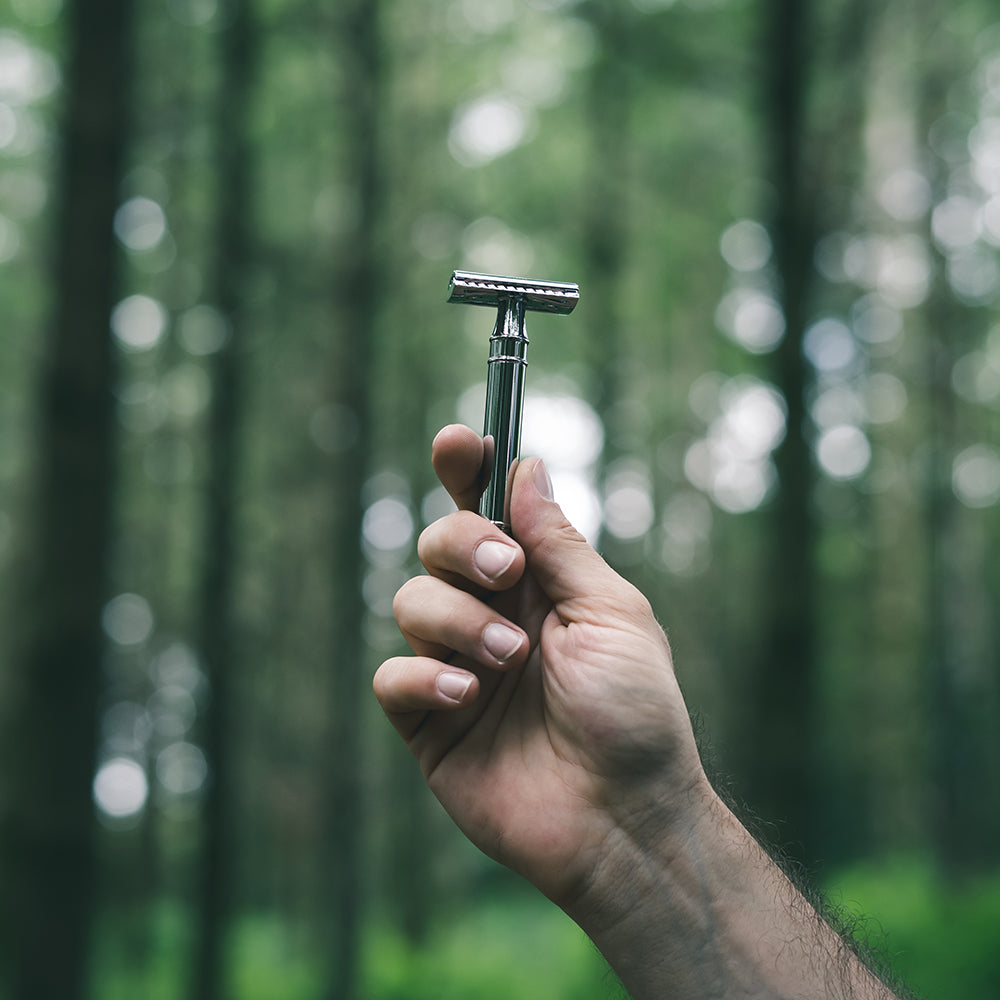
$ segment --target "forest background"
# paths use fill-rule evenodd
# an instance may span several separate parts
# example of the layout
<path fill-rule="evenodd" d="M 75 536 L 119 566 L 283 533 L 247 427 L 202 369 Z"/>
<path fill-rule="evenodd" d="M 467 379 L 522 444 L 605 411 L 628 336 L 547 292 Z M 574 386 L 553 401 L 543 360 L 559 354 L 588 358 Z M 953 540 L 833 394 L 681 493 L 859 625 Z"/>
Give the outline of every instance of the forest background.
<path fill-rule="evenodd" d="M 567 511 L 614 565 L 646 591 L 670 635 L 681 680 L 721 781 L 758 816 L 763 833 L 821 883 L 918 992 L 954 998 L 1000 996 L 1000 446 L 1000 25 L 986 0 L 446 0 L 10 0 L 0 18 L 0 642 L 0 996 L 14 1000 L 146 998 L 598 998 L 618 993 L 590 946 L 562 915 L 465 844 L 434 804 L 369 694 L 374 667 L 403 648 L 391 616 L 392 593 L 416 569 L 415 535 L 449 507 L 428 471 L 429 441 L 438 427 L 455 419 L 480 426 L 491 315 L 443 302 L 452 268 L 580 282 L 582 303 L 570 318 L 532 316 L 524 452 L 544 455 Z"/>

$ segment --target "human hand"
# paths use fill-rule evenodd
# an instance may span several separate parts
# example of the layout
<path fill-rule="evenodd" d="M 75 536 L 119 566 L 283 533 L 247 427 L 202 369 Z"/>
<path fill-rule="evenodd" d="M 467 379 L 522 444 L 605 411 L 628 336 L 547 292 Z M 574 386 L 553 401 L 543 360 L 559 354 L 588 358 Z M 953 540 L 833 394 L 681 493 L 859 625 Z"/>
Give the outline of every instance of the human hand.
<path fill-rule="evenodd" d="M 538 459 L 520 462 L 511 488 L 512 539 L 473 511 L 479 496 L 484 440 L 467 428 L 451 426 L 436 437 L 432 457 L 439 477 L 461 509 L 425 529 L 417 549 L 429 575 L 410 580 L 396 596 L 395 616 L 415 655 L 390 659 L 380 666 L 373 683 L 382 707 L 414 753 L 431 788 L 458 825 L 484 852 L 528 878 L 575 919 L 598 946 L 635 1000 L 729 996 L 780 997 L 822 1000 L 832 995 L 868 1000 L 892 1000 L 892 994 L 804 899 L 711 789 L 702 769 L 665 638 L 642 594 L 613 571 L 570 525 L 553 499 L 547 474 Z"/>
<path fill-rule="evenodd" d="M 514 478 L 511 499 L 512 539 L 473 511 L 480 492 L 483 439 L 466 427 L 451 426 L 440 432 L 432 448 L 435 470 L 460 509 L 424 530 L 417 550 L 429 575 L 411 579 L 396 596 L 395 616 L 415 655 L 390 659 L 379 668 L 373 685 L 383 708 L 416 757 L 428 783 L 456 823 L 485 853 L 522 874 L 568 911 L 579 910 L 619 841 L 653 837 L 659 843 L 690 821 L 691 810 L 710 795 L 673 669 L 668 643 L 643 595 L 613 571 L 566 519 L 552 498 L 549 478 L 540 460 L 521 461 Z"/>

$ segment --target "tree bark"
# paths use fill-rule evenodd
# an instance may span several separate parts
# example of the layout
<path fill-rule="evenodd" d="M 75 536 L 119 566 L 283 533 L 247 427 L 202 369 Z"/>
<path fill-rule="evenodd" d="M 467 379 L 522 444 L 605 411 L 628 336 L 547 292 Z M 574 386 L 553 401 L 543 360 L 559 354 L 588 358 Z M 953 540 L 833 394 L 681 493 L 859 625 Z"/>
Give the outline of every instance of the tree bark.
<path fill-rule="evenodd" d="M 108 321 L 119 287 L 119 263 L 112 228 L 128 134 L 133 5 L 131 0 L 75 0 L 66 7 L 68 42 L 60 155 L 57 169 L 52 276 L 54 306 L 39 389 L 37 461 L 19 621 L 18 675 L 8 733 L 13 772 L 6 834 L 11 870 L 4 892 L 14 1000 L 76 1000 L 87 995 L 88 950 L 95 895 L 95 840 L 91 788 L 96 760 L 102 646 L 101 609 L 109 594 L 108 555 L 111 536 L 117 432 L 112 397 L 116 368 Z"/>
<path fill-rule="evenodd" d="M 585 273 L 587 357 L 592 378 L 591 401 L 604 427 L 605 437 L 598 478 L 603 489 L 606 470 L 622 452 L 627 433 L 615 408 L 621 399 L 622 361 L 622 312 L 620 308 L 628 240 L 628 155 L 631 147 L 628 63 L 631 48 L 628 43 L 629 15 L 618 3 L 605 0 L 592 0 L 581 9 L 593 28 L 599 49 L 589 71 L 586 92 L 587 133 L 591 145 L 582 238 Z M 602 537 L 594 541 L 614 565 L 620 547 L 612 537 Z"/>
<path fill-rule="evenodd" d="M 786 436 L 774 453 L 779 488 L 768 516 L 761 608 L 761 636 L 748 679 L 744 748 L 748 755 L 748 792 L 766 820 L 780 822 L 782 847 L 812 864 L 825 852 L 823 833 L 828 797 L 820 745 L 819 689 L 821 668 L 819 603 L 820 571 L 817 562 L 819 529 L 813 509 L 816 478 L 812 449 L 809 402 L 813 376 L 803 352 L 803 340 L 815 299 L 814 249 L 821 232 L 837 226 L 847 206 L 838 204 L 836 194 L 858 164 L 865 97 L 865 60 L 872 16 L 869 3 L 850 0 L 835 11 L 833 36 L 822 68 L 818 51 L 819 9 L 808 0 L 766 0 L 764 54 L 767 64 L 763 100 L 765 159 L 774 195 L 770 223 L 778 295 L 785 321 L 784 338 L 770 359 L 770 377 L 786 401 Z M 808 113 L 821 67 L 829 79 L 848 79 L 827 119 L 817 120 Z"/>
<path fill-rule="evenodd" d="M 234 789 L 233 729 L 235 688 L 235 565 L 238 542 L 237 517 L 242 420 L 244 409 L 244 356 L 247 321 L 245 289 L 252 258 L 252 148 L 249 119 L 257 62 L 257 31 L 251 0 L 232 0 L 229 23 L 219 34 L 221 77 L 215 126 L 217 191 L 213 270 L 209 294 L 229 325 L 229 339 L 215 355 L 208 432 L 209 463 L 205 497 L 203 555 L 199 601 L 199 646 L 210 695 L 202 722 L 202 737 L 210 774 L 204 801 L 195 961 L 191 994 L 194 1000 L 213 1000 L 226 995 L 226 943 L 232 903 L 232 876 Z"/>
<path fill-rule="evenodd" d="M 771 374 L 787 405 L 787 435 L 774 453 L 779 486 L 769 518 L 761 617 L 762 635 L 749 679 L 744 745 L 748 755 L 748 794 L 765 819 L 782 821 L 782 843 L 808 855 L 811 847 L 813 725 L 816 676 L 816 583 L 815 560 L 816 527 L 811 510 L 814 474 L 806 425 L 806 397 L 809 375 L 801 349 L 811 280 L 814 227 L 805 179 L 806 111 L 810 3 L 806 0 L 766 0 L 764 53 L 768 62 L 763 107 L 765 124 L 763 138 L 770 155 L 768 173 L 776 195 L 770 225 L 779 297 L 785 321 L 784 338 L 772 357 Z"/>
<path fill-rule="evenodd" d="M 332 385 L 333 399 L 356 416 L 357 434 L 332 465 L 331 571 L 334 577 L 332 620 L 336 654 L 331 665 L 331 699 L 328 738 L 326 824 L 324 874 L 328 959 L 328 1000 L 352 1000 L 357 996 L 362 914 L 362 863 L 363 827 L 361 773 L 362 698 L 369 685 L 363 631 L 366 609 L 362 593 L 364 566 L 361 539 L 363 486 L 369 469 L 372 439 L 369 393 L 379 310 L 379 263 L 378 230 L 382 194 L 380 132 L 383 73 L 380 33 L 380 3 L 375 0 L 356 0 L 343 13 L 339 39 L 346 62 L 340 103 L 343 125 L 341 132 L 346 161 L 345 180 L 356 191 L 359 214 L 356 228 L 340 256 L 335 307 L 340 326 Z"/>

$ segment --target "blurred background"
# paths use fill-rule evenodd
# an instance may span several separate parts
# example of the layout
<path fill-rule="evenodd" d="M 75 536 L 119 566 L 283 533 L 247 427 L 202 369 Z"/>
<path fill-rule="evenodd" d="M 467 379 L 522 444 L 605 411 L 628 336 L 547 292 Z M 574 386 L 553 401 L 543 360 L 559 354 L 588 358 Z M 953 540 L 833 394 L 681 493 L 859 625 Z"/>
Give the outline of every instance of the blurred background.
<path fill-rule="evenodd" d="M 562 915 L 465 844 L 434 803 L 369 693 L 377 663 L 404 650 L 390 613 L 394 590 L 416 570 L 415 536 L 450 506 L 429 472 L 429 440 L 444 422 L 481 423 L 491 312 L 444 304 L 453 267 L 581 283 L 581 304 L 569 319 L 532 314 L 524 453 L 544 455 L 566 510 L 613 564 L 647 593 L 670 635 L 682 684 L 720 781 L 758 816 L 765 837 L 803 865 L 849 913 L 866 912 L 887 956 L 918 991 L 954 998 L 1000 996 L 1000 89 L 1000 23 L 987 0 L 340 0 L 9 0 L 0 16 L 0 717 L 0 996 L 14 1000 L 264 1000 L 595 999 L 619 994 L 591 947 Z"/>

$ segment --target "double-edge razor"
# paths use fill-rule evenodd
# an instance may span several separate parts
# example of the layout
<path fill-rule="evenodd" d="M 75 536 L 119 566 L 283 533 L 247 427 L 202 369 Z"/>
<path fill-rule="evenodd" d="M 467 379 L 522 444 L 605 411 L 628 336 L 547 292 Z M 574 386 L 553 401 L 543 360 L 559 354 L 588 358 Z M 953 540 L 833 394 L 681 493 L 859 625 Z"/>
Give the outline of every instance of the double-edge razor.
<path fill-rule="evenodd" d="M 450 279 L 448 302 L 498 307 L 496 323 L 490 339 L 484 425 L 485 454 L 484 465 L 485 488 L 481 498 L 479 513 L 510 534 L 509 490 L 519 457 L 528 338 L 525 329 L 525 312 L 536 311 L 565 315 L 571 312 L 579 300 L 579 286 L 575 284 L 496 276 L 455 270 Z"/>

